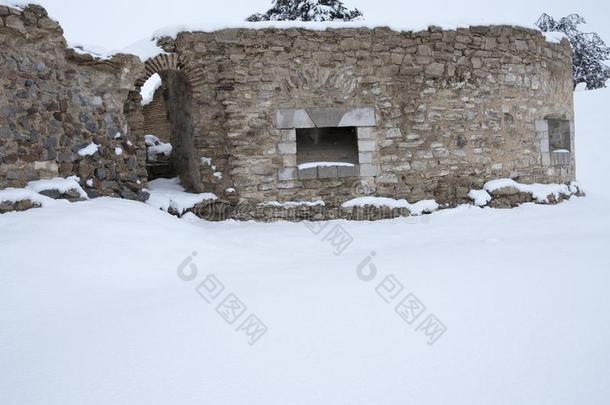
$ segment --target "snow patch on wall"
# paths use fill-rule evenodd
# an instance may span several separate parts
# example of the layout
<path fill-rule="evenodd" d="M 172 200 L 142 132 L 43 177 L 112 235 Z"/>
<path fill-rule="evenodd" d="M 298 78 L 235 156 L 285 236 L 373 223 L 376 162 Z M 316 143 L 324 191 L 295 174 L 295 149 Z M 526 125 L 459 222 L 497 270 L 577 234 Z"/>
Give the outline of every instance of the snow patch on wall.
<path fill-rule="evenodd" d="M 83 148 L 78 151 L 79 156 L 89 156 L 95 154 L 99 149 L 99 145 L 98 145 L 93 142 L 90 143 L 90 144 Z"/>
<path fill-rule="evenodd" d="M 569 39 L 566 34 L 565 34 L 561 32 L 543 32 L 543 36 L 544 35 L 547 42 L 554 43 L 561 43 L 562 40 L 565 39 L 569 41 Z"/>

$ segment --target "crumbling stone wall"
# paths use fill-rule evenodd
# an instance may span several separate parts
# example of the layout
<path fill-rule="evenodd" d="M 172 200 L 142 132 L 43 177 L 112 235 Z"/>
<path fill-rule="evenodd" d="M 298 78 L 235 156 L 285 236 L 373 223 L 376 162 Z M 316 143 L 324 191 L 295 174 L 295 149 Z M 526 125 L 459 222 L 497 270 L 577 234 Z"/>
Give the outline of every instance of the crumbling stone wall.
<path fill-rule="evenodd" d="M 168 48 L 203 67 L 205 80 L 194 88 L 201 95 L 194 102 L 194 138 L 199 156 L 211 157 L 216 169 L 222 172 L 222 180 L 216 179 L 203 167 L 200 173 L 203 182 L 221 196 L 227 186 L 235 188 L 239 202 L 257 204 L 264 201 L 326 200 L 345 200 L 353 196 L 353 183 L 367 181 L 376 195 L 407 199 L 411 201 L 434 198 L 442 204 L 468 201 L 467 193 L 490 179 L 509 177 L 521 182 L 566 182 L 574 179 L 574 153 L 559 167 L 544 158 L 544 120 L 550 116 L 572 121 L 571 52 L 568 42 L 549 43 L 539 31 L 507 26 L 493 26 L 445 31 L 433 27 L 423 32 L 397 32 L 387 29 L 331 29 L 324 31 L 297 29 L 235 29 L 209 33 L 180 33 L 175 40 L 165 39 Z M 313 108 L 343 108 L 345 113 L 374 110 L 372 122 L 363 121 L 358 131 L 360 154 L 359 172 L 341 177 L 336 171 L 312 177 L 297 169 L 294 128 L 278 123 L 289 113 L 295 128 Z"/>
<path fill-rule="evenodd" d="M 96 60 L 88 55 L 81 55 L 67 48 L 61 27 L 49 17 L 42 7 L 31 5 L 21 10 L 0 6 L 0 110 L 0 188 L 24 186 L 28 181 L 42 178 L 65 177 L 75 174 L 81 178 L 81 185 L 90 196 L 110 195 L 143 200 L 146 196 L 140 192 L 147 179 L 138 173 L 137 148 L 144 148 L 140 140 L 130 138 L 124 113 L 124 104 L 137 76 L 141 74 L 144 65 L 136 57 L 129 55 L 118 55 L 109 60 Z M 100 146 L 98 152 L 89 156 L 82 156 L 77 152 L 92 142 Z"/>

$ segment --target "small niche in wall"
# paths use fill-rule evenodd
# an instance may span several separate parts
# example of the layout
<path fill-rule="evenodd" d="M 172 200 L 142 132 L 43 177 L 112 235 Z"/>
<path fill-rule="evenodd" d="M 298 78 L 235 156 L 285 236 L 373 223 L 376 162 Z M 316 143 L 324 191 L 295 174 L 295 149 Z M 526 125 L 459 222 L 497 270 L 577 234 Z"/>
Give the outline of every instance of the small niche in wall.
<path fill-rule="evenodd" d="M 297 146 L 297 165 L 319 162 L 332 162 L 354 164 L 358 164 L 358 149 L 356 128 L 352 127 L 336 127 L 332 128 L 305 128 L 296 130 Z"/>
<path fill-rule="evenodd" d="M 570 121 L 566 120 L 552 119 L 548 119 L 549 142 L 550 152 L 559 151 L 564 151 L 571 152 L 571 146 Z"/>
<path fill-rule="evenodd" d="M 349 177 L 358 175 L 358 150 L 357 129 L 353 127 L 328 127 L 326 128 L 300 128 L 296 129 L 297 164 L 301 178 L 320 177 Z"/>
<path fill-rule="evenodd" d="M 570 164 L 571 146 L 571 130 L 570 121 L 558 119 L 548 119 L 549 149 L 551 156 L 551 164 L 556 165 L 565 166 Z"/>

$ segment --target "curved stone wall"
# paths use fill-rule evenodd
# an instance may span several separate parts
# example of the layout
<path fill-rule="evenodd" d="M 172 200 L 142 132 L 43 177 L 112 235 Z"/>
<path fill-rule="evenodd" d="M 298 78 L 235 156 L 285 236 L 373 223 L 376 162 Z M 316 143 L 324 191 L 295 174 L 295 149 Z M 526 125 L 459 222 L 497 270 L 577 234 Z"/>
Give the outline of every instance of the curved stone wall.
<path fill-rule="evenodd" d="M 442 203 L 466 202 L 468 191 L 493 178 L 510 177 L 521 182 L 566 182 L 574 179 L 573 126 L 571 152 L 561 164 L 549 159 L 546 119 L 550 117 L 573 122 L 571 66 L 571 50 L 568 42 L 549 43 L 539 31 L 507 26 L 493 26 L 445 31 L 433 27 L 423 32 L 397 32 L 386 29 L 331 29 L 324 31 L 297 29 L 233 29 L 210 33 L 180 33 L 174 41 L 165 39 L 180 56 L 198 62 L 204 71 L 194 112 L 195 142 L 200 157 L 211 157 L 222 178 L 213 178 L 202 166 L 201 177 L 220 194 L 227 187 L 233 187 L 241 202 L 316 200 L 345 200 L 352 197 L 352 183 L 367 180 L 376 195 L 407 199 L 413 201 L 433 198 Z M 335 125 L 357 125 L 360 157 L 358 172 L 341 176 L 340 171 L 305 173 L 296 167 L 295 128 Z M 341 118 L 365 109 L 374 111 L 373 121 L 365 122 Z M 340 114 L 335 121 L 319 117 Z"/>

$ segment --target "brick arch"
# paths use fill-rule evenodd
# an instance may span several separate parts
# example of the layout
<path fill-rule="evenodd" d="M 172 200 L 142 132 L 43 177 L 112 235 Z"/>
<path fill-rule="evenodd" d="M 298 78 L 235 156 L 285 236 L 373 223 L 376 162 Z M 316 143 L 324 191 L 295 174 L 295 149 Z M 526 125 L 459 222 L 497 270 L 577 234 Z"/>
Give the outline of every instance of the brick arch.
<path fill-rule="evenodd" d="M 193 65 L 187 58 L 173 53 L 170 54 L 161 54 L 149 59 L 145 63 L 145 70 L 142 76 L 137 79 L 135 83 L 136 88 L 139 90 L 144 84 L 153 74 L 171 70 L 183 71 L 195 94 L 197 87 L 203 80 L 203 72 L 201 68 Z"/>

